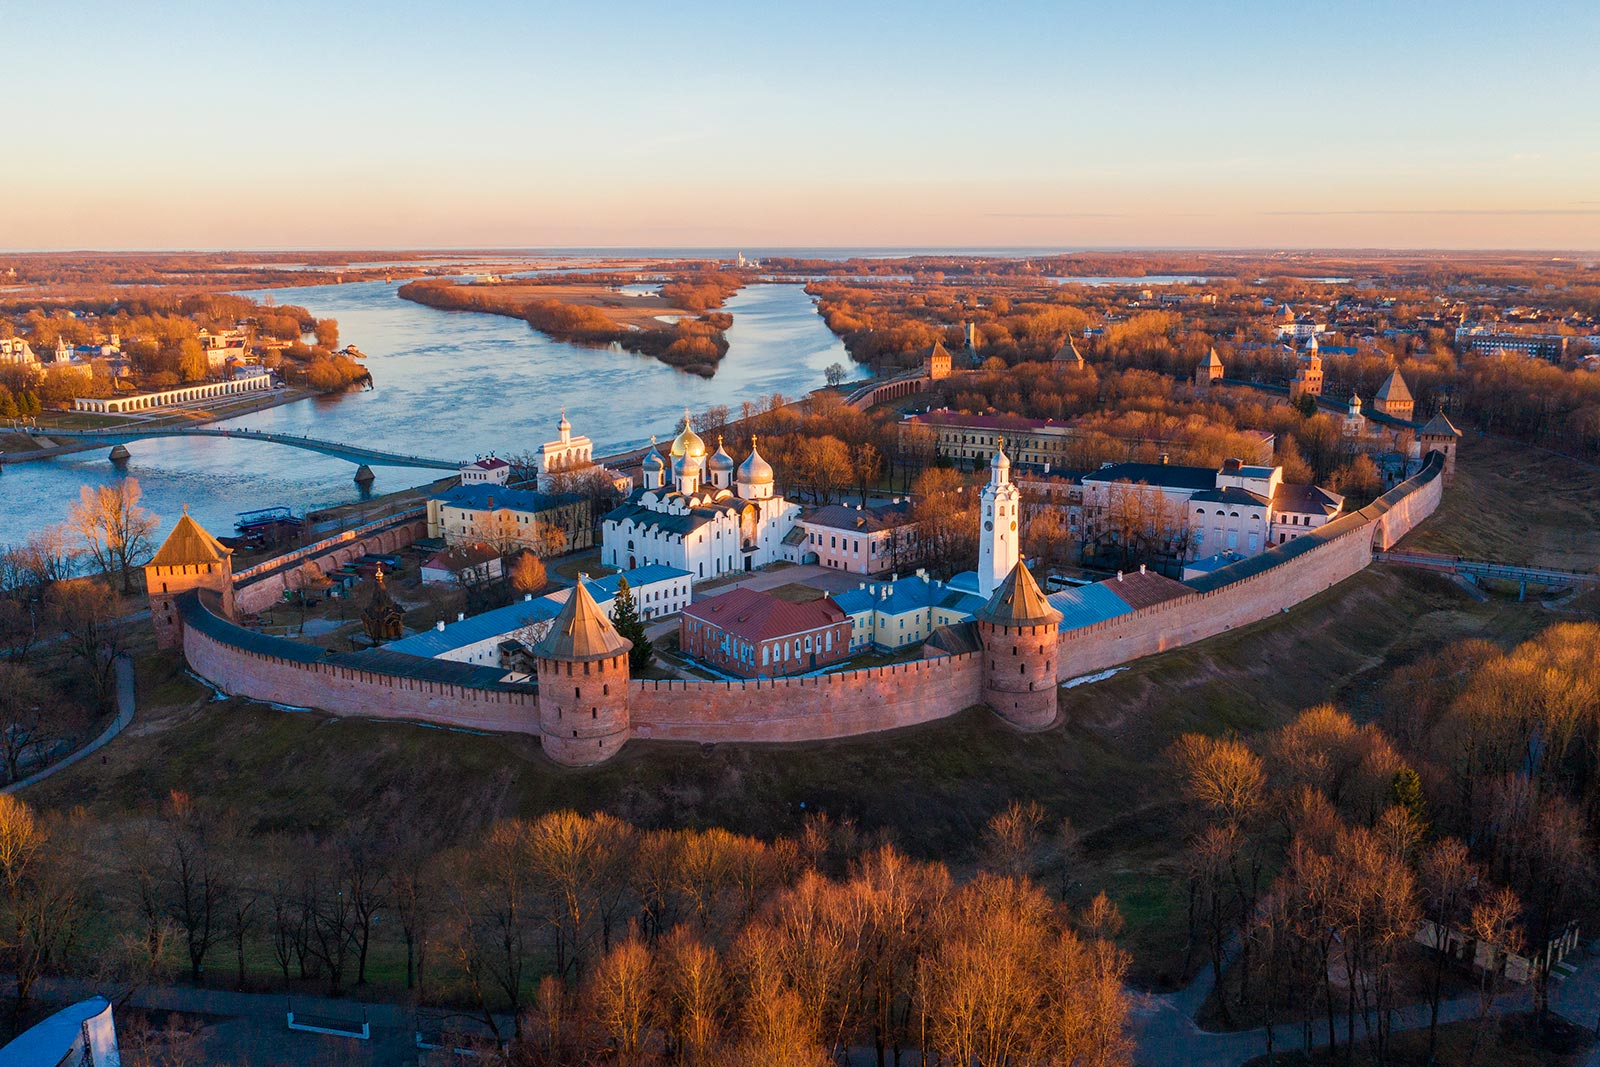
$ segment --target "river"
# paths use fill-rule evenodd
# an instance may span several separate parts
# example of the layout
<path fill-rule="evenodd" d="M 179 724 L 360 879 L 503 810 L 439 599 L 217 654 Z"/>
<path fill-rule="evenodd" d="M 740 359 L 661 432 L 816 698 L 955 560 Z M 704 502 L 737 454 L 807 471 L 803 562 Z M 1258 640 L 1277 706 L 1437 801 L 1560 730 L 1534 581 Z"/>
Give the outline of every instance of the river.
<path fill-rule="evenodd" d="M 366 446 L 399 454 L 469 460 L 480 454 L 530 452 L 552 438 L 564 404 L 575 433 L 592 437 L 599 455 L 644 443 L 652 433 L 670 438 L 685 406 L 697 412 L 777 393 L 796 398 L 824 384 L 824 369 L 835 361 L 860 374 L 799 285 L 752 285 L 735 294 L 724 308 L 733 315 L 728 353 L 710 380 L 619 349 L 588 348 L 545 338 L 517 319 L 481 313 L 440 311 L 397 298 L 394 284 L 366 283 L 267 290 L 245 295 L 305 306 L 318 316 L 339 320 L 341 340 L 365 351 L 377 388 L 304 400 L 218 423 Z M 213 533 L 228 534 L 239 511 L 282 504 L 301 512 L 360 499 L 352 463 L 287 446 L 225 439 L 160 438 L 130 443 L 132 458 L 119 473 L 100 450 L 37 463 L 7 466 L 0 475 L 0 544 L 19 542 L 35 530 L 64 520 L 81 487 L 131 475 L 140 482 L 143 506 L 157 516 L 163 534 L 185 505 Z M 376 466 L 375 494 L 409 488 L 443 476 L 438 470 Z"/>

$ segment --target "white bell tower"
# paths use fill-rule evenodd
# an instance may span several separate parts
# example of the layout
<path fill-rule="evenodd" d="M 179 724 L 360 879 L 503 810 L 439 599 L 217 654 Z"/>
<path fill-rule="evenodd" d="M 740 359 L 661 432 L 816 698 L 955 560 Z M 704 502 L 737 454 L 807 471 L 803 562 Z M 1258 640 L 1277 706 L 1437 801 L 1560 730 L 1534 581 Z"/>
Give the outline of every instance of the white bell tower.
<path fill-rule="evenodd" d="M 982 523 L 978 569 L 980 596 L 987 600 L 1012 572 L 1020 560 L 1019 540 L 1020 493 L 1009 479 L 1009 460 L 1006 456 L 1001 442 L 991 462 L 991 479 L 981 493 L 981 515 Z"/>

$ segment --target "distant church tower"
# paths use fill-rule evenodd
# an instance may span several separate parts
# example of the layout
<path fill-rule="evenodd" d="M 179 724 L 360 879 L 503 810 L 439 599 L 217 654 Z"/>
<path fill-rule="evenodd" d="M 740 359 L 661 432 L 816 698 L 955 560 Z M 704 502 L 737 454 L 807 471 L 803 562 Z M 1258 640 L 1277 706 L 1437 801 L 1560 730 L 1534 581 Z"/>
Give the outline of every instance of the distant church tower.
<path fill-rule="evenodd" d="M 158 646 L 164 648 L 182 648 L 183 621 L 175 603 L 180 594 L 197 589 L 209 590 L 219 595 L 222 615 L 230 620 L 236 617 L 230 549 L 226 548 L 196 522 L 185 510 L 174 529 L 145 567 L 146 585 Z"/>
<path fill-rule="evenodd" d="M 987 600 L 1012 572 L 1020 560 L 1019 541 L 1019 518 L 1020 492 L 1009 480 L 1009 458 L 1004 454 L 1002 441 L 991 462 L 991 479 L 981 493 L 982 523 L 978 569 L 979 583 L 978 595 Z"/>
<path fill-rule="evenodd" d="M 1306 352 L 1300 363 L 1295 377 L 1291 383 L 1289 389 L 1291 401 L 1303 395 L 1308 395 L 1315 399 L 1321 395 L 1323 389 L 1324 373 L 1317 340 L 1313 334 L 1306 347 Z"/>

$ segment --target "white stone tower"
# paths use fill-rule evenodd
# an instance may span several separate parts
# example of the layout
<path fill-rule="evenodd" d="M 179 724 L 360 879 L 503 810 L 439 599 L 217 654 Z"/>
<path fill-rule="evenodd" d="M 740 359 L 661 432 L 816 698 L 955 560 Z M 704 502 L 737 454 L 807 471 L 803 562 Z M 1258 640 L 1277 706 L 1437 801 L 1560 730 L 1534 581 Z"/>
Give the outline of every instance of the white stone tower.
<path fill-rule="evenodd" d="M 1019 521 L 1020 493 L 1009 479 L 1009 460 L 1004 452 L 1002 440 L 991 462 L 991 479 L 981 493 L 982 523 L 978 569 L 979 581 L 979 596 L 987 600 L 1012 572 L 1019 562 Z"/>

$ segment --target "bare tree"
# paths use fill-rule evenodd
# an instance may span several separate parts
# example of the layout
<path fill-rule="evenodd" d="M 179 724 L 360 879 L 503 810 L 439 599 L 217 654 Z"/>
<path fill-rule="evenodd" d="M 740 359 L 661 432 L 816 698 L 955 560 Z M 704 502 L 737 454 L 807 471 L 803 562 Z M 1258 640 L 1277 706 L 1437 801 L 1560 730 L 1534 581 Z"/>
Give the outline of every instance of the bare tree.
<path fill-rule="evenodd" d="M 47 726 L 48 719 L 44 705 L 47 691 L 32 670 L 20 663 L 0 661 L 0 756 L 4 762 L 8 780 L 15 781 L 20 777 L 23 758 L 48 737 Z"/>
<path fill-rule="evenodd" d="M 68 521 L 78 532 L 88 553 L 102 574 L 108 577 L 120 572 L 123 594 L 132 593 L 132 569 L 150 555 L 152 534 L 158 519 L 138 505 L 141 493 L 137 479 L 130 477 L 94 488 L 86 486 L 80 490 L 80 502 L 72 510 Z"/>
<path fill-rule="evenodd" d="M 88 668 L 97 698 L 102 706 L 108 703 L 113 687 L 116 657 L 121 653 L 126 630 L 118 611 L 116 596 L 108 584 L 96 579 L 55 584 L 50 590 L 49 601 L 53 616 L 62 628 L 69 651 Z"/>

